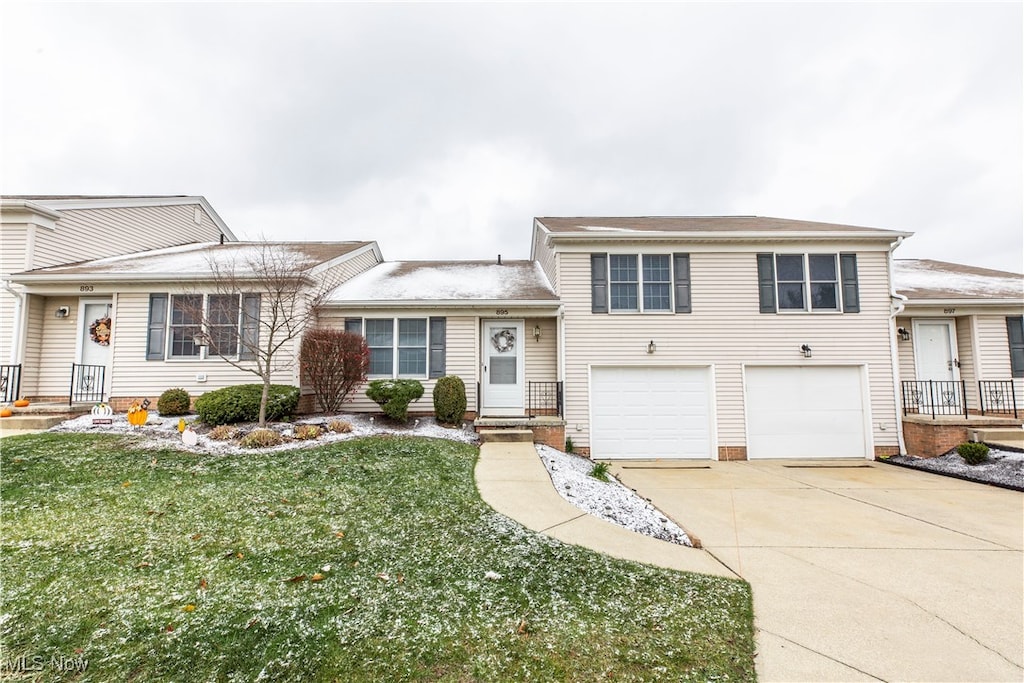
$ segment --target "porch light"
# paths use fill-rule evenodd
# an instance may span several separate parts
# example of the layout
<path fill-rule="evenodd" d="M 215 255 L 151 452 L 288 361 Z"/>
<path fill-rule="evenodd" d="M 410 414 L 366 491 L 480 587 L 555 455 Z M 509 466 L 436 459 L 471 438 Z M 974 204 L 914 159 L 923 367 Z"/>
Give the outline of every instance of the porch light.
<path fill-rule="evenodd" d="M 908 329 L 904 327 L 897 328 L 897 332 L 901 341 L 909 341 L 911 337 Z"/>
<path fill-rule="evenodd" d="M 536 342 L 539 342 L 542 332 L 541 327 L 537 323 L 533 330 L 533 335 Z"/>
<path fill-rule="evenodd" d="M 60 306 L 55 310 L 54 317 L 58 319 L 68 318 L 70 314 L 70 308 L 67 306 Z"/>
<path fill-rule="evenodd" d="M 804 343 L 800 348 L 800 350 L 803 354 L 805 358 L 812 358 L 812 350 L 810 346 Z"/>
<path fill-rule="evenodd" d="M 649 354 L 653 354 L 656 352 L 657 348 L 655 343 L 652 339 L 648 344 L 647 349 L 647 353 Z"/>

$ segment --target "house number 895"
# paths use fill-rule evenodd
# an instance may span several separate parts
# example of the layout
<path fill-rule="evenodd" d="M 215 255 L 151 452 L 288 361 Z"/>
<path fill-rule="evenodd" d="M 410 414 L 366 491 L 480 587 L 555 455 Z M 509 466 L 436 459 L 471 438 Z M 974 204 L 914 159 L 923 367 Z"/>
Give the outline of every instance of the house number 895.
<path fill-rule="evenodd" d="M 496 315 L 503 316 L 507 316 L 510 312 L 506 309 L 496 309 Z"/>

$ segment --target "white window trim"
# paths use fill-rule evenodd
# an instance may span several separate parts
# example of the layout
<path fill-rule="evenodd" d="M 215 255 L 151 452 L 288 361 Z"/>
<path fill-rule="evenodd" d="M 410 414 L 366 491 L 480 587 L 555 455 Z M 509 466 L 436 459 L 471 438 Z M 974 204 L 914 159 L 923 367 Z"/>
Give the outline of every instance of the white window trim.
<path fill-rule="evenodd" d="M 670 315 L 675 313 L 675 286 L 676 276 L 673 252 L 608 252 L 607 264 L 608 314 L 613 315 L 634 315 L 638 314 L 651 315 Z M 668 258 L 669 266 L 669 303 L 668 308 L 645 310 L 644 304 L 643 256 L 664 256 Z M 612 301 L 612 284 L 630 284 L 623 282 L 614 282 L 611 277 L 611 261 L 613 256 L 631 256 L 636 259 L 637 269 L 637 309 L 614 309 Z M 664 284 L 658 282 L 652 284 Z"/>
<path fill-rule="evenodd" d="M 241 341 L 244 321 L 243 300 L 244 293 L 234 294 L 238 302 L 238 344 L 234 355 L 221 355 L 209 352 L 209 345 L 199 346 L 199 355 L 185 356 L 172 355 L 171 351 L 173 342 L 172 329 L 180 326 L 172 325 L 174 301 L 176 297 L 192 296 L 191 292 L 190 293 L 169 294 L 165 332 L 166 342 L 164 352 L 164 362 L 204 362 L 226 358 L 239 362 L 242 349 Z M 203 297 L 203 321 L 198 326 L 202 334 L 209 338 L 207 319 L 209 312 L 209 297 L 223 294 L 211 293 L 198 294 Z"/>
<path fill-rule="evenodd" d="M 368 379 L 415 379 L 425 381 L 429 379 L 430 365 L 430 316 L 395 316 L 391 317 L 381 316 L 369 316 L 362 319 L 361 328 L 364 339 L 366 338 L 366 325 L 368 320 L 392 320 L 392 374 L 368 374 Z M 399 320 L 414 320 L 423 321 L 426 326 L 426 335 L 424 348 L 426 353 L 424 374 L 412 374 L 404 375 L 399 373 L 399 343 L 400 337 Z M 419 347 L 405 347 L 409 348 L 421 348 Z"/>
<path fill-rule="evenodd" d="M 840 253 L 836 252 L 777 251 L 772 253 L 773 263 L 773 274 L 776 303 L 776 313 L 784 315 L 805 315 L 809 314 L 820 315 L 843 314 L 843 288 L 841 266 L 839 259 Z M 837 279 L 834 282 L 836 286 L 836 308 L 813 308 L 811 297 L 811 279 L 809 255 L 822 256 L 833 256 Z M 804 307 L 800 309 L 782 307 L 778 289 L 779 281 L 777 256 L 787 256 L 800 255 L 803 260 L 803 291 Z M 796 281 L 783 281 L 794 283 Z"/>

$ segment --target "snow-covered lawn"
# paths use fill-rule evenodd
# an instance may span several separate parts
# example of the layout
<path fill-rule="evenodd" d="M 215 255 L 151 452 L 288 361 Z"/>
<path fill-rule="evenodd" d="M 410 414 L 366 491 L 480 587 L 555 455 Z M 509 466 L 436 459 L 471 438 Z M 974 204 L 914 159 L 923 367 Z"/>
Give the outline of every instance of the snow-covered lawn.
<path fill-rule="evenodd" d="M 941 474 L 949 474 L 983 483 L 992 483 L 1024 491 L 1024 452 L 1014 451 L 992 448 L 986 461 L 977 465 L 970 465 L 954 451 L 938 457 L 930 458 L 922 458 L 914 456 L 891 456 L 886 461 Z"/>

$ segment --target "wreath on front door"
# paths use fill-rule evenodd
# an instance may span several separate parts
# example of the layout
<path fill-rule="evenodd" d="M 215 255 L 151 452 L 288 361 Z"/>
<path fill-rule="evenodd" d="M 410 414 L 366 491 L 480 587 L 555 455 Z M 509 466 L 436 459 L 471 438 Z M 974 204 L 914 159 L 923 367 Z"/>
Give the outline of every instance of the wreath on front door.
<path fill-rule="evenodd" d="M 503 329 L 491 337 L 492 346 L 500 353 L 510 352 L 514 347 L 515 343 L 515 339 L 514 330 L 510 329 Z"/>
<path fill-rule="evenodd" d="M 91 324 L 89 330 L 91 340 L 95 343 L 102 346 L 108 346 L 110 341 L 112 322 L 110 317 L 106 316 L 95 320 Z"/>

